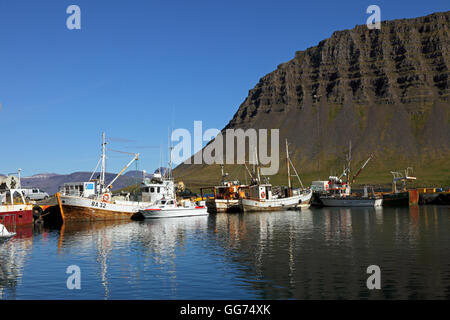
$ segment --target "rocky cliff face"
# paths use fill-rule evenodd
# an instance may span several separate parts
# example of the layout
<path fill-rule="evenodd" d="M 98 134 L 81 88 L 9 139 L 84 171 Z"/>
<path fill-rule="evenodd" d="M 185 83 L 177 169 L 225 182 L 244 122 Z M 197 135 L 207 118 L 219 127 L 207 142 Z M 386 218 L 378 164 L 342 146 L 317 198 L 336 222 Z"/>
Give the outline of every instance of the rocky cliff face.
<path fill-rule="evenodd" d="M 444 164 L 449 164 L 450 146 L 450 11 L 417 18 L 382 22 L 381 30 L 370 30 L 365 26 L 358 26 L 351 30 L 337 31 L 331 37 L 304 51 L 296 52 L 294 59 L 282 64 L 274 71 L 262 78 L 249 94 L 225 129 L 232 128 L 280 128 L 281 147 L 286 137 L 289 141 L 294 158 L 303 171 L 313 171 L 319 169 L 326 173 L 335 168 L 336 160 L 340 157 L 351 139 L 355 161 L 362 160 L 372 152 L 376 155 L 375 168 L 394 170 L 398 166 L 409 165 L 426 168 L 426 163 L 439 163 L 434 171 Z M 188 177 L 191 170 L 197 170 L 195 166 L 182 165 L 177 168 L 179 175 Z"/>

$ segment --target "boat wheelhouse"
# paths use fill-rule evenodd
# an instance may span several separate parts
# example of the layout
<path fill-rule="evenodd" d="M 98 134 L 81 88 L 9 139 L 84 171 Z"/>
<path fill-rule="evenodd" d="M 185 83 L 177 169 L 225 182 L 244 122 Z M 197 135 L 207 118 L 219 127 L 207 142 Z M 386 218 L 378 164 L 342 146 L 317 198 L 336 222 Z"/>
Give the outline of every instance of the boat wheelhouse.
<path fill-rule="evenodd" d="M 163 199 L 174 198 L 175 196 L 175 188 L 173 179 L 169 177 L 164 177 L 159 173 L 155 173 L 152 178 L 145 178 L 141 186 L 142 202 L 154 203 L 159 200 Z"/>

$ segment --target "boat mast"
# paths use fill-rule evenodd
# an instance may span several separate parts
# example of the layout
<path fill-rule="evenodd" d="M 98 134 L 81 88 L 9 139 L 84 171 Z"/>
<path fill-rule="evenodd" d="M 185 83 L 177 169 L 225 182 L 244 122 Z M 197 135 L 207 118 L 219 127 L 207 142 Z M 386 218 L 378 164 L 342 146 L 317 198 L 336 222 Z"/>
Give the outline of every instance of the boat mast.
<path fill-rule="evenodd" d="M 291 184 L 290 168 L 289 155 L 288 146 L 288 142 L 286 138 L 286 159 L 287 169 L 288 183 L 288 187 L 290 191 L 292 189 Z"/>
<path fill-rule="evenodd" d="M 349 152 L 347 158 L 347 185 L 350 186 L 350 172 L 351 168 L 350 170 L 351 160 L 351 147 L 352 149 L 351 139 L 349 142 Z"/>
<path fill-rule="evenodd" d="M 257 149 L 255 146 L 255 153 L 256 161 L 256 165 L 257 173 L 258 183 L 261 183 L 260 172 L 259 161 L 258 156 Z"/>
<path fill-rule="evenodd" d="M 171 179 L 172 179 L 172 173 L 173 159 L 172 161 L 173 155 L 173 147 L 170 140 L 170 137 L 168 137 L 169 156 L 169 164 L 168 162 L 169 167 L 169 171 L 168 178 Z"/>
<path fill-rule="evenodd" d="M 106 162 L 106 147 L 105 134 L 103 131 L 102 136 L 102 149 L 101 168 L 100 185 L 101 189 L 100 191 L 101 193 L 104 192 L 105 182 Z"/>

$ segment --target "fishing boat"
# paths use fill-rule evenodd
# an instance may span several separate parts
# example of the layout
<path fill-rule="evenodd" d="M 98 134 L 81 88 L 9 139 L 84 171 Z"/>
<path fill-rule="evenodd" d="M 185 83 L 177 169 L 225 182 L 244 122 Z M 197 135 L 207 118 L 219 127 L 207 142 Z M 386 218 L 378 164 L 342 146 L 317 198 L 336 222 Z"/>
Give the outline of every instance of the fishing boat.
<path fill-rule="evenodd" d="M 154 219 L 159 218 L 165 218 L 184 217 L 208 215 L 207 208 L 203 200 L 193 203 L 189 200 L 180 201 L 180 203 L 177 203 L 176 196 L 173 185 L 172 183 L 173 192 L 157 200 L 155 204 L 139 210 L 139 211 L 131 216 L 132 220 Z M 170 156 L 168 176 L 169 181 L 173 181 L 172 172 L 172 152 L 173 148 L 170 148 Z"/>
<path fill-rule="evenodd" d="M 321 204 L 328 207 L 378 207 L 382 205 L 383 200 L 380 195 L 376 195 L 372 186 L 369 193 L 369 186 L 364 186 L 364 194 L 351 194 L 351 183 L 354 183 L 356 179 L 369 162 L 373 159 L 374 155 L 372 153 L 369 157 L 363 164 L 355 175 L 350 179 L 351 172 L 350 168 L 351 158 L 351 143 L 350 141 L 349 152 L 347 158 L 347 165 L 340 177 L 331 176 L 329 180 L 327 192 L 319 197 Z M 341 178 L 346 175 L 346 181 L 344 182 Z"/>
<path fill-rule="evenodd" d="M 154 219 L 159 218 L 167 218 L 182 217 L 199 216 L 208 215 L 207 207 L 205 205 L 205 201 L 200 201 L 197 203 L 192 203 L 189 201 L 185 201 L 180 205 L 177 204 L 176 199 L 160 199 L 153 205 L 147 208 L 139 210 L 138 212 L 132 216 L 132 220 Z"/>
<path fill-rule="evenodd" d="M 262 183 L 260 169 L 258 163 L 258 159 L 256 159 L 256 171 L 252 175 L 252 181 L 250 186 L 248 186 L 248 197 L 241 199 L 242 210 L 245 212 L 262 211 L 279 211 L 294 208 L 300 209 L 309 207 L 312 194 L 312 190 L 304 188 L 298 174 L 289 157 L 288 144 L 286 139 L 286 161 L 287 165 L 288 187 L 286 188 L 278 188 L 279 192 L 274 192 L 274 189 L 270 183 Z M 302 188 L 295 189 L 292 187 L 290 169 L 291 165 Z"/>
<path fill-rule="evenodd" d="M 392 192 L 383 194 L 383 206 L 404 206 L 417 205 L 419 201 L 419 193 L 417 189 L 407 190 L 406 185 L 408 183 L 416 180 L 416 177 L 410 176 L 411 167 L 408 167 L 403 174 L 399 172 L 390 172 L 393 176 L 392 185 Z M 400 190 L 397 186 L 397 182 L 401 182 Z"/>
<path fill-rule="evenodd" d="M 65 184 L 57 195 L 58 203 L 63 221 L 94 221 L 117 220 L 129 220 L 132 215 L 141 209 L 147 207 L 152 204 L 151 202 L 131 201 L 122 197 L 114 197 L 111 192 L 112 186 L 115 182 L 128 168 L 133 162 L 139 160 L 139 154 L 133 154 L 133 158 L 117 176 L 108 184 L 105 182 L 106 166 L 106 147 L 105 132 L 102 135 L 102 152 L 101 157 L 88 182 L 72 183 Z M 101 169 L 99 179 L 92 179 L 97 169 L 101 163 Z"/>
<path fill-rule="evenodd" d="M 228 173 L 224 173 L 224 167 L 225 166 L 221 165 L 222 174 L 222 178 L 221 185 L 212 187 L 206 187 L 200 188 L 201 194 L 201 198 L 203 199 L 205 190 L 213 190 L 213 197 L 207 197 L 206 202 L 207 209 L 209 213 L 226 213 L 241 212 L 241 206 L 240 199 L 245 198 L 245 193 L 244 189 L 249 186 L 241 185 L 239 181 L 227 181 Z"/>
<path fill-rule="evenodd" d="M 11 175 L 7 177 L 0 177 L 0 223 L 7 225 L 29 225 L 33 223 L 33 205 L 27 203 L 20 189 L 20 180 L 16 175 Z"/>
<path fill-rule="evenodd" d="M 323 205 L 327 207 L 378 207 L 382 205 L 383 199 L 379 196 L 374 194 L 373 187 L 369 193 L 368 186 L 364 186 L 364 195 L 333 195 L 321 196 L 320 199 Z"/>

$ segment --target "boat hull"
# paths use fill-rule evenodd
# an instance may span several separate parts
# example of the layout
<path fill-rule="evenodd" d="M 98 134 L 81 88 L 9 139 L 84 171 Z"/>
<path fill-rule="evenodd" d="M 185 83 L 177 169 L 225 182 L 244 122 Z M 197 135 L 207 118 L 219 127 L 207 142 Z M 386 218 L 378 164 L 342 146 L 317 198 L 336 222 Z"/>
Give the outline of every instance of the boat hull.
<path fill-rule="evenodd" d="M 343 197 L 339 198 L 335 197 L 320 197 L 321 203 L 322 201 L 323 206 L 332 207 L 378 207 L 382 205 L 383 199 L 379 198 L 357 198 Z"/>
<path fill-rule="evenodd" d="M 0 223 L 7 226 L 14 224 L 18 226 L 23 225 L 31 225 L 33 222 L 33 205 L 0 205 Z"/>
<path fill-rule="evenodd" d="M 118 204 L 109 202 L 105 202 L 84 198 L 69 196 L 61 196 L 61 206 L 63 210 L 62 214 L 64 222 L 71 221 L 97 221 L 120 220 L 129 220 L 133 214 L 137 212 L 141 209 L 148 206 L 148 204 L 134 202 L 129 204 L 122 203 Z"/>
<path fill-rule="evenodd" d="M 269 200 L 265 200 L 257 199 L 259 200 L 249 199 L 243 199 L 241 200 L 243 212 L 273 211 L 280 211 L 298 207 L 302 205 L 309 205 L 312 196 L 312 192 L 307 193 L 286 198 L 282 198 Z"/>
<path fill-rule="evenodd" d="M 404 206 L 417 205 L 419 200 L 419 195 L 418 190 L 409 190 L 405 192 L 383 194 L 383 206 Z"/>
<path fill-rule="evenodd" d="M 238 212 L 242 211 L 242 209 L 240 201 L 236 199 L 237 200 L 229 200 L 216 199 L 212 200 L 208 200 L 206 203 L 208 213 L 229 213 Z"/>
<path fill-rule="evenodd" d="M 182 217 L 199 216 L 203 216 L 208 215 L 207 207 L 199 207 L 197 208 L 179 208 L 160 210 L 140 210 L 139 213 L 145 219 L 150 219 L 171 218 Z"/>

